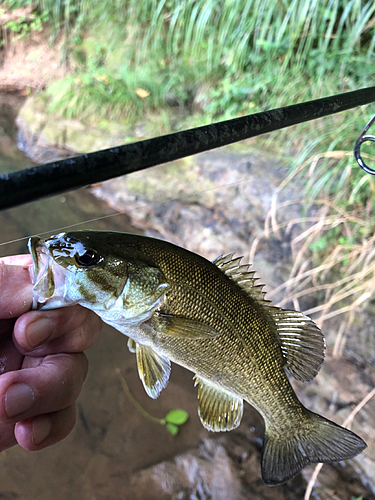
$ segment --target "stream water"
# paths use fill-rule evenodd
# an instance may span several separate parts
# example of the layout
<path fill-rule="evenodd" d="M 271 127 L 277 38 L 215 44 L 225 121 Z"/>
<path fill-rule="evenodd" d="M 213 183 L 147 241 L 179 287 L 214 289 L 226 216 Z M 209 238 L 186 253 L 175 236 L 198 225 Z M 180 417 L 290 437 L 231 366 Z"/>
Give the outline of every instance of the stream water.
<path fill-rule="evenodd" d="M 99 340 L 87 353 L 90 363 L 89 375 L 77 405 L 77 423 L 69 438 L 50 448 L 33 454 L 16 446 L 0 455 L 0 499 L 49 499 L 89 500 L 149 499 L 234 500 L 254 499 L 295 500 L 303 498 L 306 484 L 301 475 L 280 488 L 268 488 L 262 483 L 259 464 L 263 425 L 262 420 L 256 411 L 246 404 L 242 425 L 235 431 L 221 435 L 208 433 L 201 425 L 197 415 L 197 401 L 191 373 L 174 364 L 170 382 L 157 401 L 151 400 L 145 393 L 138 377 L 134 355 L 128 351 L 126 339 L 111 328 L 105 326 Z M 27 237 L 34 234 L 53 233 L 66 226 L 79 223 L 111 213 L 108 205 L 94 197 L 89 188 L 81 190 L 0 212 L 0 256 L 26 252 Z M 16 96 L 0 96 L 0 173 L 26 167 L 33 163 L 17 149 L 17 130 L 13 120 L 22 101 Z M 152 414 L 161 418 L 172 408 L 183 408 L 189 412 L 191 418 L 176 437 L 171 436 L 158 424 L 146 420 L 129 402 L 115 373 L 115 368 L 120 368 L 136 398 Z M 375 497 L 356 479 L 351 478 L 344 482 L 345 471 L 328 466 L 328 481 L 336 481 L 332 486 L 339 495 L 333 496 L 323 490 L 313 498 L 336 498 L 346 500 L 364 493 L 364 499 L 370 500 Z M 131 226 L 126 215 L 81 224 L 78 228 L 99 229 L 140 232 Z M 5 245 L 1 243 L 22 239 Z"/>

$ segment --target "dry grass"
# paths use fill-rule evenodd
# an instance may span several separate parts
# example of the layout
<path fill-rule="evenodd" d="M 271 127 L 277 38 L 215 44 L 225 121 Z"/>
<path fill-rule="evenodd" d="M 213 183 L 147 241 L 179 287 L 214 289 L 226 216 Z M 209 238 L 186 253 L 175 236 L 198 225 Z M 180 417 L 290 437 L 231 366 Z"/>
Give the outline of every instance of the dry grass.
<path fill-rule="evenodd" d="M 280 192 L 301 173 L 307 170 L 310 178 L 314 175 L 317 182 L 323 173 L 314 171 L 320 160 L 335 162 L 345 159 L 352 152 L 336 151 L 316 156 L 303 164 L 285 179 L 275 193 L 270 211 L 267 214 L 264 233 L 254 241 L 250 251 L 250 262 L 252 261 L 261 238 L 267 238 L 272 235 L 282 239 L 282 233 L 290 234 L 293 228 L 299 227 L 298 234 L 292 238 L 291 245 L 293 256 L 293 266 L 288 280 L 267 295 L 271 299 L 283 290 L 284 298 L 277 304 L 282 307 L 291 301 L 296 309 L 301 309 L 299 302 L 305 298 L 315 296 L 319 305 L 303 311 L 308 315 L 312 315 L 317 324 L 322 328 L 326 319 L 341 316 L 341 323 L 331 355 L 339 356 L 343 353 L 347 333 L 358 311 L 364 309 L 375 292 L 375 235 L 373 231 L 373 222 L 369 209 L 362 212 L 354 202 L 351 209 L 347 210 L 337 197 L 323 196 L 319 199 L 304 199 L 285 202 L 278 202 Z M 313 206 L 310 215 L 282 223 L 278 223 L 278 213 L 289 205 L 296 203 Z M 348 199 L 354 195 L 347 192 L 348 178 L 352 174 L 350 165 L 344 173 L 345 177 L 340 194 Z M 366 183 L 374 183 L 374 179 L 365 174 L 355 188 L 356 193 Z M 311 250 L 320 241 L 324 247 L 322 251 Z M 334 227 L 336 236 L 331 234 Z M 375 162 L 373 156 L 370 161 Z"/>

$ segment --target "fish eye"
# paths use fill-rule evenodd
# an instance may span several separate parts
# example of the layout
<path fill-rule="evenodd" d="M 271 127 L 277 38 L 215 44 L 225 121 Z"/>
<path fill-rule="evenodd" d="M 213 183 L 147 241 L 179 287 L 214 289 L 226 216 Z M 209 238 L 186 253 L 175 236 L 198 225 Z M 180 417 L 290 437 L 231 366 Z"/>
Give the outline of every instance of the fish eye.
<path fill-rule="evenodd" d="M 76 262 L 79 267 L 92 267 L 98 264 L 101 260 L 100 256 L 99 255 L 96 251 L 92 250 L 88 250 L 83 254 L 82 255 L 76 254 L 75 256 L 75 260 Z"/>

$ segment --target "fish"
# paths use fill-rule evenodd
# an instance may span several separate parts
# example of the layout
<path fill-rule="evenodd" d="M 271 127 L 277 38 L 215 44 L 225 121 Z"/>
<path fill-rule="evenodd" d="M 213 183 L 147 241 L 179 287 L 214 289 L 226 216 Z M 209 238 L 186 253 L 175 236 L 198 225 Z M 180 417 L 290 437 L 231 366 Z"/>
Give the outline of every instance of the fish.
<path fill-rule="evenodd" d="M 172 361 L 193 372 L 198 391 L 198 413 L 203 426 L 210 431 L 232 431 L 242 420 L 244 400 L 252 406 L 264 417 L 265 429 L 261 459 L 261 474 L 266 485 L 279 485 L 295 476 L 308 464 L 321 462 L 328 463 L 352 458 L 366 449 L 366 443 L 356 434 L 309 410 L 300 402 L 289 381 L 290 376 L 307 383 L 317 375 L 325 356 L 325 340 L 321 331 L 310 318 L 299 312 L 275 307 L 265 297 L 263 286 L 258 284 L 250 265 L 241 264 L 242 258 L 232 254 L 220 256 L 212 262 L 197 254 L 168 242 L 140 235 L 101 231 L 73 231 L 55 235 L 43 241 L 38 237 L 29 238 L 29 248 L 33 261 L 33 309 L 45 310 L 77 304 L 92 310 L 106 322 L 128 337 L 128 347 L 136 356 L 139 376 L 148 395 L 155 399 L 168 384 Z"/>

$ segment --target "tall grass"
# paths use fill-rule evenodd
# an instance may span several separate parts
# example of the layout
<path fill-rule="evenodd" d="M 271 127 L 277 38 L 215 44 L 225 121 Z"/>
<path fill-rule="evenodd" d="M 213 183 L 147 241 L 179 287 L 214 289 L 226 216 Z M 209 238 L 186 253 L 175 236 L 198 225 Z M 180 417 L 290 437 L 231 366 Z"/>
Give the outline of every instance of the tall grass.
<path fill-rule="evenodd" d="M 360 86 L 370 85 L 374 78 L 375 16 L 375 2 L 354 0 L 293 0 L 289 2 L 266 0 L 159 0 L 63 0 L 37 0 L 38 8 L 47 14 L 56 34 L 62 28 L 67 38 L 74 31 L 66 49 L 72 67 L 76 65 L 75 55 L 84 52 L 88 59 L 96 56 L 85 47 L 80 48 L 80 41 L 91 33 L 105 49 L 106 56 L 103 66 L 116 78 L 117 68 L 125 67 L 148 74 L 148 80 L 160 80 L 158 74 L 168 75 L 161 83 L 165 88 L 173 82 L 173 93 L 185 97 L 185 104 L 194 105 L 210 118 L 229 117 L 266 108 L 308 99 L 337 91 L 351 90 Z M 83 92 L 89 102 L 92 98 L 86 86 Z M 109 115 L 110 102 L 104 114 Z"/>
<path fill-rule="evenodd" d="M 297 0 L 277 2 L 270 0 L 165 0 L 92 0 L 39 0 L 39 7 L 47 12 L 56 29 L 63 26 L 67 37 L 75 25 L 75 38 L 71 37 L 67 51 L 72 67 L 79 66 L 81 73 L 91 69 L 78 64 L 76 55 L 84 53 L 86 60 L 94 60 L 97 55 L 80 41 L 91 34 L 101 45 L 106 56 L 99 66 L 113 79 L 118 79 L 118 70 L 125 68 L 136 73 L 141 71 L 149 81 L 159 82 L 161 93 L 204 113 L 206 119 L 227 118 L 267 108 L 291 103 L 372 84 L 375 75 L 374 62 L 375 32 L 375 3 L 371 0 L 364 2 L 356 0 Z M 86 86 L 80 90 L 90 104 L 98 93 Z M 105 115 L 111 115 L 111 98 L 102 109 Z M 59 92 L 60 99 L 66 100 L 61 109 L 67 109 L 68 97 Z"/>
<path fill-rule="evenodd" d="M 42 12 L 48 15 L 48 18 L 52 25 L 56 34 L 63 27 L 65 34 L 67 34 L 72 22 L 76 22 L 78 18 L 80 19 L 88 15 L 87 14 L 91 3 L 87 0 L 37 0 L 37 5 Z"/>
<path fill-rule="evenodd" d="M 193 0 L 184 2 L 180 0 L 144 0 L 141 7 L 133 0 L 129 0 L 127 13 L 133 24 L 146 28 L 136 36 L 139 43 L 137 51 L 139 57 L 145 56 L 150 50 L 155 53 L 164 53 L 170 57 L 192 58 L 205 61 L 209 69 L 214 70 L 224 65 L 233 74 L 246 70 L 254 63 L 263 62 L 269 57 L 283 72 L 292 64 L 309 71 L 316 69 L 321 70 L 337 64 L 336 58 L 338 54 L 344 55 L 347 59 L 361 51 L 366 57 L 371 55 L 375 41 L 374 32 L 371 33 L 371 21 L 375 11 L 375 3 L 371 0 L 364 4 L 356 0 L 330 0 L 322 2 L 321 0 L 293 0 L 289 2 L 275 2 L 264 0 L 227 0 L 223 2 L 212 0 Z"/>

